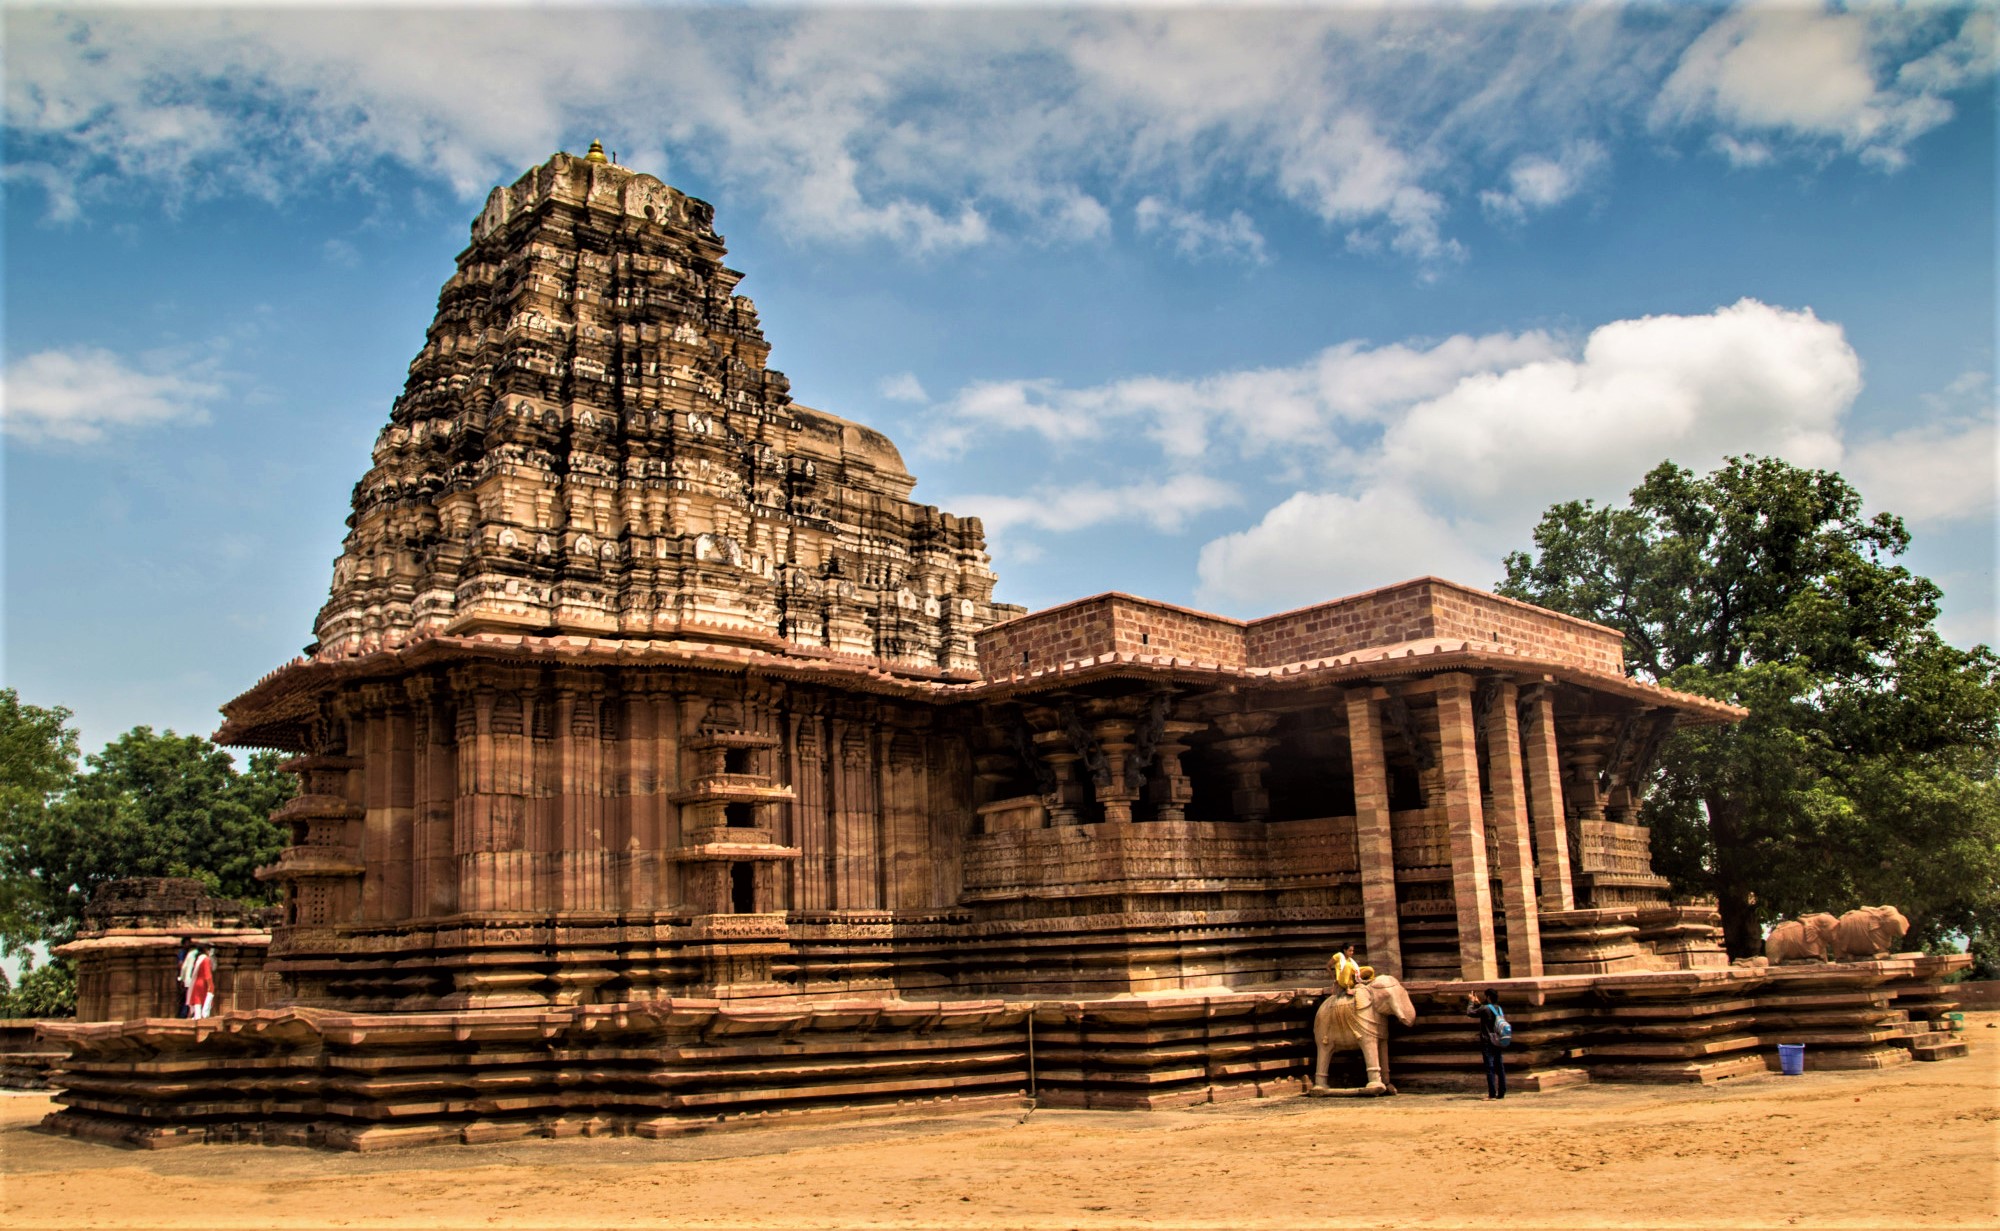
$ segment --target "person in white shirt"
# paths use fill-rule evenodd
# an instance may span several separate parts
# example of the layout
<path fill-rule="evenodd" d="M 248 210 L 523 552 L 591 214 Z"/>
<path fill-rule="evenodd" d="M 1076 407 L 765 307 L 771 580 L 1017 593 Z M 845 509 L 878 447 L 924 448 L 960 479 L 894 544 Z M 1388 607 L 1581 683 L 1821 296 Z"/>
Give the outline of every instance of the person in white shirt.
<path fill-rule="evenodd" d="M 1332 985 L 1328 994 L 1352 995 L 1362 969 L 1354 956 L 1356 945 L 1350 941 L 1330 958 L 1326 966 Z"/>
<path fill-rule="evenodd" d="M 194 1016 L 193 1009 L 189 1002 L 188 992 L 194 982 L 196 969 L 201 954 L 191 938 L 183 940 L 178 976 L 182 1016 Z"/>

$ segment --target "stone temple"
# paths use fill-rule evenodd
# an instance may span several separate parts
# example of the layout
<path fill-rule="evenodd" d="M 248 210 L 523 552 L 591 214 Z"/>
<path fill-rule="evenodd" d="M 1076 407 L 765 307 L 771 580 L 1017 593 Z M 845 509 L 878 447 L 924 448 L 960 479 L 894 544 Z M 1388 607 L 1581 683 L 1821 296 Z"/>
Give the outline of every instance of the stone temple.
<path fill-rule="evenodd" d="M 1734 721 L 1739 710 L 1629 679 L 1618 632 L 1432 577 L 1245 622 L 1112 592 L 1032 614 L 998 601 L 980 522 L 910 500 L 914 479 L 881 433 L 793 401 L 705 205 L 591 148 L 586 158 L 560 154 L 489 196 L 372 454 L 309 651 L 225 706 L 219 742 L 293 752 L 303 791 L 276 816 L 293 842 L 263 875 L 284 890 L 265 965 L 265 1006 L 199 1022 L 146 1021 L 72 1026 L 61 1129 L 143 1143 L 240 1139 L 370 1146 L 548 1132 L 668 1132 L 777 1115 L 1009 1100 L 1147 1107 L 1296 1086 L 1311 1044 L 1302 1024 L 1327 954 L 1351 939 L 1371 966 L 1442 998 L 1501 979 L 1513 982 L 1525 1088 L 1620 1075 L 1695 1081 L 1764 1067 L 1758 997 L 1783 1021 L 1822 1026 L 1855 1064 L 1906 1058 L 1876 1026 L 1935 990 L 1917 959 L 1842 984 L 1729 968 L 1712 905 L 1669 902 L 1635 815 L 1638 783 L 1676 725 Z M 1449 1007 L 1398 1043 L 1406 1083 L 1476 1071 Z"/>

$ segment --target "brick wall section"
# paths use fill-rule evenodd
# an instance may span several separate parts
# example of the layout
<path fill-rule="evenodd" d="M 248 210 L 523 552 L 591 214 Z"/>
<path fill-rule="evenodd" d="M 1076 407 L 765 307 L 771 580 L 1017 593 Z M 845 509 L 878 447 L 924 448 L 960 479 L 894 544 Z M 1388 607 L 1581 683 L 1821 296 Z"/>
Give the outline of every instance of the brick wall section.
<path fill-rule="evenodd" d="M 1616 631 L 1436 578 L 1422 578 L 1316 606 L 1245 622 L 1119 593 L 1094 596 L 997 624 L 975 634 L 981 674 L 990 679 L 1113 653 L 1155 655 L 1234 666 L 1274 667 L 1406 642 L 1441 638 L 1505 644 L 1539 658 L 1565 662 L 1607 674 L 1622 674 L 1622 640 Z"/>
<path fill-rule="evenodd" d="M 1057 666 L 1061 663 L 1086 659 L 1113 651 L 1111 595 L 1075 601 L 996 625 L 976 633 L 975 642 L 981 675 L 990 678 L 1003 677 L 1012 673 Z"/>
<path fill-rule="evenodd" d="M 1346 654 L 1363 649 L 1432 638 L 1499 642 L 1537 657 L 1572 663 L 1601 673 L 1622 674 L 1622 639 L 1616 631 L 1437 578 L 1424 578 L 1311 607 L 1252 621 L 1245 627 L 1249 665 L 1272 666 Z"/>
<path fill-rule="evenodd" d="M 1350 653 L 1357 650 L 1439 636 L 1427 581 L 1416 581 L 1253 621 L 1246 628 L 1247 653 L 1252 666 L 1273 666 Z"/>
<path fill-rule="evenodd" d="M 975 635 L 981 674 L 989 678 L 1056 666 L 1114 652 L 1138 655 L 1155 655 L 1234 666 L 1244 666 L 1243 626 L 1241 622 L 1114 592 L 1083 599 L 989 627 Z"/>
<path fill-rule="evenodd" d="M 1430 578 L 1424 583 L 1430 591 L 1440 637 L 1502 642 L 1541 658 L 1569 662 L 1606 674 L 1623 674 L 1622 637 L 1616 630 L 1473 589 Z"/>
<path fill-rule="evenodd" d="M 1120 652 L 1143 655 L 1166 655 L 1190 660 L 1236 666 L 1245 665 L 1244 625 L 1239 621 L 1121 595 L 1111 595 L 1115 649 Z"/>

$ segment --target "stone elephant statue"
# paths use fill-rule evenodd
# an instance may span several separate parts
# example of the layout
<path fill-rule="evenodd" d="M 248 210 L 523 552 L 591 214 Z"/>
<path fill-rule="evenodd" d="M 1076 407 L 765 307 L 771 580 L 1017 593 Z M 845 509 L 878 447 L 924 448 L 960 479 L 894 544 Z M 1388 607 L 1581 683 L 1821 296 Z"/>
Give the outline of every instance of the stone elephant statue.
<path fill-rule="evenodd" d="M 1313 1091 L 1324 1091 L 1333 1050 L 1359 1049 L 1368 1073 L 1364 1094 L 1395 1094 L 1389 1079 L 1386 1020 L 1392 1016 L 1406 1027 L 1414 1023 L 1417 1011 L 1405 988 L 1394 976 L 1382 975 L 1357 985 L 1353 996 L 1331 994 L 1323 1001 L 1314 1018 L 1314 1036 L 1317 1052 Z"/>
<path fill-rule="evenodd" d="M 1783 921 L 1772 928 L 1765 940 L 1765 955 L 1771 965 L 1812 961 L 1829 961 L 1833 958 L 1835 935 L 1839 921 L 1831 914 L 1817 913 L 1794 920 Z"/>
<path fill-rule="evenodd" d="M 1835 927 L 1833 947 L 1835 955 L 1842 960 L 1873 958 L 1894 952 L 1909 930 L 1909 922 L 1895 906 L 1859 907 L 1840 916 Z"/>

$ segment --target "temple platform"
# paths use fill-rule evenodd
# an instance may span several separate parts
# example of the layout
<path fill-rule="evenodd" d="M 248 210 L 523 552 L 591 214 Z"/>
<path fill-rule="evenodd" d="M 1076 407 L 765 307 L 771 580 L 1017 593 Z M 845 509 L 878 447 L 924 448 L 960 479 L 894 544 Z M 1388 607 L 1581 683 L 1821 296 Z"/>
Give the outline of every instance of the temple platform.
<path fill-rule="evenodd" d="M 71 1050 L 53 1078 L 63 1089 L 46 1130 L 143 1148 L 209 1143 L 291 1144 L 355 1150 L 577 1135 L 660 1136 L 810 1119 L 1033 1106 L 1152 1109 L 1303 1092 L 1313 1062 L 1310 1023 L 1320 988 L 1156 992 L 1102 999 L 741 1001 L 674 999 L 633 1004 L 412 1014 L 355 1014 L 319 1009 L 258 1009 L 207 1019 L 44 1025 L 43 1037 Z M 1420 1013 L 1414 1027 L 1391 1029 L 1391 1080 L 1406 1092 L 1468 1088 L 1479 1080 L 1471 1026 L 1455 1009 L 1468 992 L 1496 986 L 1515 1026 L 1509 1087 L 1528 1093 L 1586 1082 L 1713 1082 L 1776 1070 L 1775 1044 L 1805 1042 L 1808 1071 L 1907 1064 L 1918 1046 L 1950 1054 L 1931 1026 L 1952 1004 L 1944 976 L 1966 965 L 1963 955 L 1906 955 L 1858 963 L 1407 984 Z M 1360 1085 L 1359 1056 L 1336 1056 L 1334 1083 Z"/>

